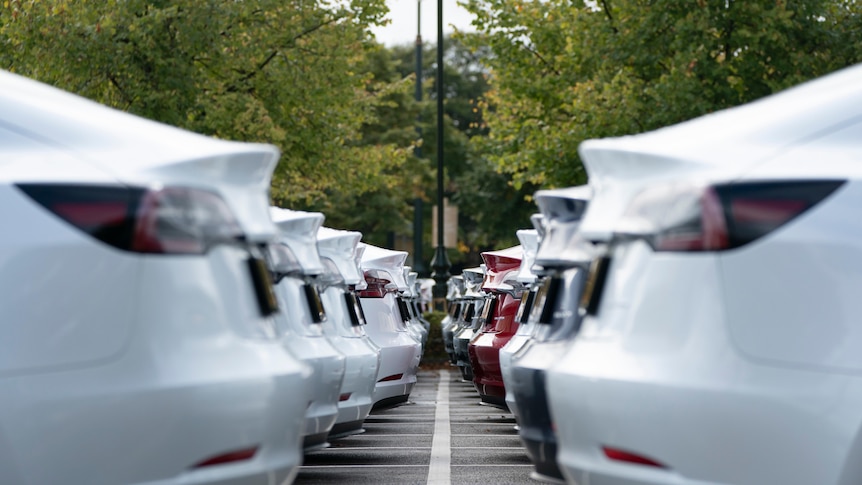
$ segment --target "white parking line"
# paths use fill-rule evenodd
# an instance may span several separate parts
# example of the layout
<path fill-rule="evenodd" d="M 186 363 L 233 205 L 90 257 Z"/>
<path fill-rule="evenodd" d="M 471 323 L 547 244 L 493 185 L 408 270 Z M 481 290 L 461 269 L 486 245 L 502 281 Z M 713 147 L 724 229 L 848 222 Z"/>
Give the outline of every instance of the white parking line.
<path fill-rule="evenodd" d="M 436 403 L 435 424 L 427 482 L 428 485 L 450 485 L 451 475 L 450 465 L 451 459 L 451 435 L 449 415 L 449 372 L 445 370 L 440 370 L 439 382 Z"/>
<path fill-rule="evenodd" d="M 394 468 L 424 468 L 425 465 L 401 465 L 393 464 L 375 465 L 355 464 L 351 465 L 331 464 L 325 465 L 304 465 L 300 467 L 303 470 L 313 470 L 320 469 L 327 470 L 340 469 L 340 470 L 352 468 L 383 468 L 387 469 Z M 526 466 L 532 466 L 531 464 Z"/>

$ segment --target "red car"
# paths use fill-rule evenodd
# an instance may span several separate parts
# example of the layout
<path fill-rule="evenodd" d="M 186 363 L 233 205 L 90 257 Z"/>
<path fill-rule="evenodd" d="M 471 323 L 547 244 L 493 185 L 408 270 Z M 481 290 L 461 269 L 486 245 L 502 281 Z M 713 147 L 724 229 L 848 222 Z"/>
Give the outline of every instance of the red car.
<path fill-rule="evenodd" d="M 482 286 L 483 291 L 490 293 L 493 297 L 490 311 L 480 332 L 470 343 L 468 349 L 474 376 L 473 382 L 480 395 L 482 402 L 506 409 L 504 384 L 500 367 L 499 352 L 517 331 L 518 323 L 515 319 L 524 287 L 516 281 L 523 254 L 522 246 L 516 246 L 508 249 L 481 253 L 487 269 Z"/>

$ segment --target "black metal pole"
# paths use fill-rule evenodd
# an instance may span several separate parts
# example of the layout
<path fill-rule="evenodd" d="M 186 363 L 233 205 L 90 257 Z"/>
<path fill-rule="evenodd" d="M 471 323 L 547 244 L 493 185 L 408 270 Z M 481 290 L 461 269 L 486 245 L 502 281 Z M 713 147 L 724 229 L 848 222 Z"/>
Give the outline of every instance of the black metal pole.
<path fill-rule="evenodd" d="M 417 196 L 414 201 L 413 248 L 413 270 L 423 277 L 427 276 L 427 271 L 423 255 L 423 223 L 424 213 L 423 200 Z M 417 104 L 421 103 L 423 98 L 422 87 L 422 71 L 423 67 L 422 58 L 423 45 L 421 35 L 421 0 L 417 0 L 417 26 L 416 49 L 415 55 L 416 59 L 415 69 L 416 83 L 415 97 Z M 417 123 L 416 130 L 418 139 L 422 139 L 421 116 L 421 105 L 420 111 L 417 117 Z M 417 158 L 421 158 L 422 154 L 421 145 L 415 147 L 414 153 Z"/>
<path fill-rule="evenodd" d="M 450 264 L 444 244 L 444 212 L 443 195 L 444 185 L 443 181 L 444 171 L 443 117 L 444 113 L 443 62 L 444 39 L 443 34 L 443 0 L 438 0 L 437 35 L 437 78 L 436 82 L 437 108 L 437 219 L 437 244 L 434 257 L 432 261 L 433 277 L 436 282 L 433 293 L 436 300 L 445 298 L 447 288 L 446 283 L 450 275 L 449 272 Z M 445 305 L 445 300 L 442 300 L 442 305 Z"/>

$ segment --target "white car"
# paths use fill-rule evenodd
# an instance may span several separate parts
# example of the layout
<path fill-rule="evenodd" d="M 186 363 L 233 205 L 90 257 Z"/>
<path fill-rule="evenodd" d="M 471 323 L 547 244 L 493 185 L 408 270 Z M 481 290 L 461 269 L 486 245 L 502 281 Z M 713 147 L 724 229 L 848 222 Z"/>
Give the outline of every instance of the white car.
<path fill-rule="evenodd" d="M 407 331 L 406 323 L 402 320 L 397 298 L 398 292 L 406 289 L 402 268 L 407 256 L 407 252 L 390 250 L 362 243 L 363 251 L 361 262 L 367 287 L 359 292 L 361 305 L 366 319 L 366 332 L 372 340 L 380 349 L 380 365 L 373 397 L 375 407 L 383 407 L 406 402 L 416 382 L 416 375 L 421 355 L 421 346 Z"/>
<path fill-rule="evenodd" d="M 424 316 L 425 301 L 426 295 L 423 295 L 423 287 L 424 281 L 419 278 L 419 273 L 411 271 L 408 276 L 408 282 L 413 290 L 413 294 L 409 302 L 412 313 L 418 320 L 424 329 L 426 344 L 431 328 L 431 324 Z M 430 302 L 430 297 L 427 302 Z"/>
<path fill-rule="evenodd" d="M 307 408 L 303 443 L 306 451 L 327 447 L 327 438 L 337 419 L 341 385 L 345 374 L 345 357 L 325 336 L 323 326 L 328 317 L 322 302 L 316 280 L 325 270 L 317 249 L 317 233 L 324 219 L 322 213 L 298 211 L 272 207 L 271 214 L 280 231 L 279 242 L 270 246 L 276 272 L 276 292 L 284 311 L 277 320 L 284 346 L 291 354 L 312 367 L 313 373 L 309 383 L 311 390 Z"/>
<path fill-rule="evenodd" d="M 360 283 L 363 277 L 355 256 L 358 244 L 362 236 L 360 232 L 343 231 L 322 227 L 317 234 L 317 244 L 321 259 L 327 270 L 317 283 L 321 290 L 321 295 L 328 318 L 323 322 L 323 331 L 332 343 L 345 357 L 345 376 L 340 390 L 338 406 L 338 416 L 329 437 L 339 437 L 363 432 L 362 426 L 373 405 L 373 394 L 380 362 L 379 349 L 365 333 L 366 324 L 357 296 L 350 288 Z"/>
<path fill-rule="evenodd" d="M 583 484 L 799 484 L 844 485 L 862 483 L 862 305 L 862 219 L 857 217 L 862 197 L 862 66 L 855 66 L 741 107 L 737 107 L 643 135 L 585 142 L 579 147 L 595 193 L 579 229 L 584 238 L 606 246 L 606 254 L 597 260 L 583 300 L 586 316 L 571 349 L 548 375 L 548 389 L 559 442 L 558 460 L 568 481 Z"/>
<path fill-rule="evenodd" d="M 0 484 L 86 483 L 91 484 L 142 483 L 176 484 L 253 483 L 292 480 L 301 459 L 302 416 L 307 400 L 308 368 L 282 349 L 271 317 L 278 312 L 261 246 L 276 237 L 276 229 L 268 215 L 267 187 L 279 156 L 276 147 L 216 140 L 123 113 L 45 85 L 0 70 L 0 223 L 6 229 L 0 232 L 0 451 Z"/>
<path fill-rule="evenodd" d="M 419 342 L 421 346 L 420 356 L 424 350 L 428 336 L 428 331 L 420 319 L 420 315 L 418 315 L 413 307 L 413 301 L 416 296 L 415 289 L 415 282 L 417 273 L 411 271 L 409 266 L 403 267 L 403 276 L 406 283 L 406 289 L 400 292 L 398 299 L 398 305 L 401 312 L 401 316 L 411 336 Z"/>

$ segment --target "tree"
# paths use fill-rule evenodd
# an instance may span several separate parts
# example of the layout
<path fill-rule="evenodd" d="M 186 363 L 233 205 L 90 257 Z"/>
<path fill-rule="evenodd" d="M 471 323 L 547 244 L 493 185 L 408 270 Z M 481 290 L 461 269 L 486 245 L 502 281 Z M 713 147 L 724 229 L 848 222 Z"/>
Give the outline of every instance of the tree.
<path fill-rule="evenodd" d="M 593 1 L 547 0 L 538 3 L 522 0 L 466 0 L 466 7 L 478 17 L 475 24 L 481 33 L 469 44 L 474 47 L 490 46 L 494 55 L 485 58 L 492 72 L 491 89 L 484 102 L 496 109 L 485 117 L 491 129 L 489 137 L 476 142 L 499 169 L 512 173 L 516 184 L 528 182 L 553 187 L 587 182 L 576 148 L 585 139 L 641 133 L 755 99 L 859 61 L 862 55 L 858 33 L 862 20 L 856 0 L 664 0 L 603 0 Z"/>
<path fill-rule="evenodd" d="M 322 198 L 328 192 L 363 193 L 385 183 L 385 175 L 404 163 L 409 154 L 409 147 L 383 141 L 362 144 L 362 126 L 374 121 L 378 96 L 365 88 L 372 76 L 361 68 L 367 53 L 378 48 L 367 28 L 381 23 L 386 12 L 384 0 L 304 0 L 289 2 L 270 0 L 137 0 L 86 2 L 63 0 L 7 0 L 0 4 L 0 66 L 135 114 L 220 138 L 275 143 L 283 153 L 273 181 L 272 198 L 281 204 L 294 205 Z"/>
<path fill-rule="evenodd" d="M 415 157 L 411 152 L 401 164 L 391 166 L 376 175 L 375 185 L 364 192 L 345 192 L 334 188 L 325 191 L 325 196 L 311 201 L 304 208 L 323 211 L 327 216 L 327 224 L 336 227 L 362 231 L 364 241 L 375 245 L 388 246 L 390 233 L 411 234 L 412 202 L 414 198 L 427 198 L 426 189 L 431 185 L 432 173 L 427 159 Z M 373 108 L 373 117 L 361 127 L 361 135 L 355 142 L 359 150 L 366 146 L 388 146 L 411 147 L 421 142 L 416 131 L 416 119 L 422 107 L 413 98 L 413 79 L 411 74 L 402 75 L 398 68 L 398 63 L 390 49 L 380 46 L 368 54 L 356 71 L 370 75 L 366 85 L 367 94 L 377 100 Z"/>
<path fill-rule="evenodd" d="M 488 132 L 481 101 L 488 89 L 487 70 L 482 61 L 490 52 L 485 48 L 469 49 L 464 40 L 469 34 L 444 38 L 444 159 L 446 196 L 459 206 L 459 248 L 449 251 L 449 257 L 455 267 L 482 263 L 479 252 L 518 244 L 515 230 L 529 226 L 529 215 L 536 211 L 535 206 L 526 199 L 535 190 L 531 184 L 515 188 L 508 174 L 499 172 L 476 148 L 470 139 L 483 138 Z M 424 45 L 423 60 L 424 98 L 421 114 L 422 158 L 428 167 L 436 165 L 437 150 L 436 99 L 436 45 Z M 400 78 L 411 78 L 415 69 L 415 45 L 394 46 L 390 52 Z M 421 197 L 428 202 L 425 217 L 425 240 L 430 243 L 424 250 L 424 254 L 431 255 L 435 244 L 431 239 L 431 227 L 430 208 L 436 196 L 434 179 L 426 179 Z"/>

